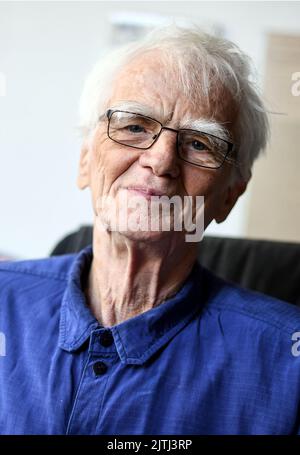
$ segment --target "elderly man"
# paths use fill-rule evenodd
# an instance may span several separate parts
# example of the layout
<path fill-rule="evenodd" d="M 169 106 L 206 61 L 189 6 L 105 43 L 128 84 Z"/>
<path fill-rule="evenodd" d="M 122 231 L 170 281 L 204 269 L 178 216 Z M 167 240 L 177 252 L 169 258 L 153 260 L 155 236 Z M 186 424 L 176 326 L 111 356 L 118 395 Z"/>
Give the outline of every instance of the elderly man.
<path fill-rule="evenodd" d="M 300 310 L 288 304 L 225 282 L 197 264 L 198 242 L 187 239 L 188 228 L 173 225 L 189 211 L 194 228 L 199 222 L 205 229 L 213 219 L 223 222 L 247 186 L 253 162 L 265 145 L 268 125 L 263 105 L 250 80 L 250 69 L 247 57 L 231 42 L 190 29 L 167 27 L 154 32 L 141 41 L 115 52 L 97 65 L 87 81 L 81 101 L 81 127 L 84 134 L 78 181 L 80 188 L 90 187 L 95 218 L 93 244 L 76 255 L 1 264 L 0 283 L 0 331 L 5 335 L 6 355 L 0 356 L 0 433 L 6 434 L 291 434 L 299 432 L 300 359 L 292 349 L 292 335 L 300 329 Z M 180 201 L 189 200 L 188 208 L 180 207 L 178 212 L 166 202 L 175 197 Z M 159 213 L 152 211 L 152 203 L 163 198 Z M 204 197 L 204 218 L 201 204 L 196 204 L 197 196 Z M 121 226 L 117 215 L 132 222 Z M 150 221 L 159 222 L 153 230 Z M 169 228 L 163 228 L 168 218 Z"/>

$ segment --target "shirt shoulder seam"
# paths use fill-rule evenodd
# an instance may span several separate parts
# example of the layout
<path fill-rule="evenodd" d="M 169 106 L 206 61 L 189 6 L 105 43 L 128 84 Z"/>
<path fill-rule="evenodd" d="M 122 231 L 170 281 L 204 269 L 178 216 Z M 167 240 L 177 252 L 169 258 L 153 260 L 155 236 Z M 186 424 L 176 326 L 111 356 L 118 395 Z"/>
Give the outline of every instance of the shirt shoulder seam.
<path fill-rule="evenodd" d="M 277 321 L 271 321 L 266 319 L 262 317 L 258 317 L 257 315 L 251 314 L 251 312 L 247 311 L 241 309 L 224 307 L 217 303 L 212 303 L 211 307 L 214 307 L 222 311 L 226 311 L 235 313 L 243 315 L 255 320 L 259 321 L 267 325 L 275 328 L 281 331 L 288 332 L 292 331 L 290 330 L 295 330 L 295 326 L 292 326 L 291 324 L 285 325 L 283 326 L 278 323 L 275 322 Z M 295 317 L 295 325 L 299 322 L 299 330 L 300 328 L 300 317 L 298 321 L 297 321 Z"/>

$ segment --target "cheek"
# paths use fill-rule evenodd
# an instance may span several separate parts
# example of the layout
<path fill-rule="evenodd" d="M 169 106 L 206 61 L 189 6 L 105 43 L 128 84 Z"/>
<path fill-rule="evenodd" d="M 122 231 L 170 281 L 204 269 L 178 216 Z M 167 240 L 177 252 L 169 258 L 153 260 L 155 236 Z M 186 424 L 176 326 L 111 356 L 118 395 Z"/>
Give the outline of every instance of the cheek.
<path fill-rule="evenodd" d="M 104 195 L 108 195 L 115 196 L 114 192 L 117 188 L 117 185 L 113 186 L 116 181 L 121 182 L 122 176 L 132 164 L 136 158 L 134 155 L 116 144 L 114 144 L 107 138 L 101 139 L 101 136 L 98 140 L 96 139 L 91 150 L 91 166 L 90 170 L 91 174 L 91 189 L 94 198 Z"/>
<path fill-rule="evenodd" d="M 204 210 L 205 208 L 204 216 L 205 226 L 207 226 L 215 217 L 219 209 L 220 204 L 222 203 L 222 199 L 225 195 L 225 185 L 223 173 L 217 173 L 217 171 L 212 171 L 204 169 L 194 169 L 192 168 L 187 170 L 183 174 L 183 180 L 186 194 L 194 197 L 199 196 L 204 196 Z M 195 202 L 193 205 L 193 209 L 197 208 Z"/>
<path fill-rule="evenodd" d="M 222 178 L 218 178 L 214 184 L 210 189 L 205 199 L 205 225 L 207 226 L 211 221 L 219 216 L 222 211 L 226 197 L 227 193 L 227 188 L 226 181 Z"/>
<path fill-rule="evenodd" d="M 192 196 L 200 196 L 209 197 L 211 193 L 215 190 L 218 184 L 218 180 L 216 174 L 214 174 L 209 170 L 187 166 L 182 169 L 182 180 L 186 194 Z"/>

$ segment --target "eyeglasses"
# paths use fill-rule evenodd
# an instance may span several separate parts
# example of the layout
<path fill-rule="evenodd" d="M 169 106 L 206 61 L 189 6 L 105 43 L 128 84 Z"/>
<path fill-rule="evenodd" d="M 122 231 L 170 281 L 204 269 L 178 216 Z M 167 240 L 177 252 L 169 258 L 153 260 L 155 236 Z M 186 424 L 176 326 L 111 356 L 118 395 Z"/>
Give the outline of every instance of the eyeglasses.
<path fill-rule="evenodd" d="M 176 142 L 178 155 L 182 160 L 194 165 L 207 168 L 216 169 L 220 168 L 226 160 L 234 164 L 236 160 L 229 156 L 235 147 L 232 143 L 208 133 L 189 129 L 175 129 L 163 126 L 160 122 L 150 117 L 135 113 L 126 111 L 116 110 L 109 109 L 106 113 L 108 120 L 107 134 L 110 139 L 119 144 L 138 149 L 149 149 L 158 139 L 163 129 L 177 133 L 177 138 Z"/>

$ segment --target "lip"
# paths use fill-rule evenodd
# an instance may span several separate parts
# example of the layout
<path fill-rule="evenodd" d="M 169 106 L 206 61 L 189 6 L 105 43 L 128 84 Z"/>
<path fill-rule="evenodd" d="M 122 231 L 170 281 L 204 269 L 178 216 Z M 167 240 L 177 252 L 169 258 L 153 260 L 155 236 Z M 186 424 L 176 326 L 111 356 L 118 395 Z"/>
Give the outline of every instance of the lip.
<path fill-rule="evenodd" d="M 152 196 L 163 196 L 168 195 L 164 192 L 150 187 L 134 186 L 132 186 L 125 188 L 129 191 L 131 191 L 149 198 Z"/>

